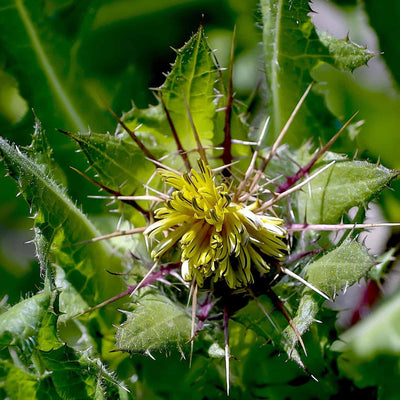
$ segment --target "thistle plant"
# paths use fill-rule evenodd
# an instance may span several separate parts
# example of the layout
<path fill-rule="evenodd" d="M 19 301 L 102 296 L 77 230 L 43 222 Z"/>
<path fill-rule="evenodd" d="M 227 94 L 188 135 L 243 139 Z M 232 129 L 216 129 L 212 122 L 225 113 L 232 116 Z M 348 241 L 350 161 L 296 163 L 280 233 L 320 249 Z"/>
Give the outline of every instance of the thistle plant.
<path fill-rule="evenodd" d="M 0 150 L 9 175 L 15 179 L 34 216 L 34 237 L 43 285 L 40 291 L 0 314 L 2 395 L 17 399 L 17 382 L 24 382 L 29 398 L 100 399 L 160 398 L 165 395 L 162 381 L 180 381 L 170 398 L 183 398 L 189 394 L 195 399 L 247 396 L 251 398 L 327 398 L 345 393 L 338 383 L 356 392 L 356 368 L 346 357 L 355 352 L 354 339 L 347 331 L 348 342 L 340 345 L 340 333 L 334 324 L 336 313 L 329 306 L 338 294 L 366 277 L 379 283 L 395 252 L 391 249 L 379 259 L 370 253 L 359 236 L 363 230 L 396 223 L 366 223 L 365 214 L 369 204 L 400 174 L 381 165 L 331 151 L 334 145 L 359 127 L 357 112 L 348 120 L 334 117 L 325 106 L 311 77 L 315 67 L 323 61 L 348 71 L 366 64 L 373 54 L 348 40 L 339 40 L 314 29 L 309 18 L 307 2 L 283 2 L 281 13 L 268 1 L 261 1 L 266 78 L 270 93 L 267 99 L 261 88 L 247 107 L 235 98 L 233 86 L 235 39 L 233 35 L 230 63 L 225 73 L 208 43 L 203 25 L 176 54 L 176 60 L 162 85 L 154 91 L 158 104 L 143 110 L 135 106 L 121 116 L 106 104 L 117 125 L 114 134 L 76 132 L 60 126 L 58 130 L 78 145 L 90 165 L 88 172 L 73 168 L 81 179 L 102 190 L 99 201 L 106 199 L 115 209 L 105 217 L 114 227 L 114 231 L 98 230 L 70 199 L 60 182 L 42 124 L 36 117 L 32 145 L 24 150 L 0 138 Z M 71 365 L 68 377 L 62 373 L 66 361 Z M 154 384 L 154 369 L 164 371 Z M 289 53 L 276 49 L 284 41 Z M 285 42 L 286 33 L 293 32 L 290 40 Z M 296 142 L 296 135 L 309 141 Z"/>

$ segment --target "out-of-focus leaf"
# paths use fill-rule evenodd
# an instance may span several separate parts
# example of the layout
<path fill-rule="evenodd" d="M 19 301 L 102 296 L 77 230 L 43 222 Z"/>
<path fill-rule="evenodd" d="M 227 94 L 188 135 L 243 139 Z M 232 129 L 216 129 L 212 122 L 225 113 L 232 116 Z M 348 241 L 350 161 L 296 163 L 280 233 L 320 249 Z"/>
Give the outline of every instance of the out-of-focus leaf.
<path fill-rule="evenodd" d="M 379 307 L 369 316 L 341 335 L 341 343 L 340 347 L 345 351 L 351 353 L 352 357 L 347 362 L 356 364 L 362 361 L 373 361 L 374 357 L 385 354 L 388 355 L 400 355 L 400 294 L 398 293 L 385 302 Z"/>
<path fill-rule="evenodd" d="M 340 369 L 345 375 L 354 380 L 358 387 L 365 387 L 375 385 L 379 386 L 379 399 L 397 399 L 400 388 L 398 377 L 400 372 L 398 360 L 400 353 L 400 293 L 397 293 L 376 309 L 366 318 L 341 335 L 340 341 L 334 344 L 335 350 L 343 352 L 339 358 L 339 365 Z"/>
<path fill-rule="evenodd" d="M 269 97 L 269 106 L 273 128 L 273 138 L 278 135 L 301 97 L 312 80 L 311 73 L 314 68 L 324 62 L 336 64 L 341 68 L 348 69 L 364 64 L 368 61 L 367 53 L 344 40 L 325 39 L 327 47 L 321 42 L 309 16 L 310 10 L 308 0 L 303 0 L 295 2 L 288 0 L 262 0 L 261 5 L 263 17 L 263 38 L 267 80 L 270 92 Z M 305 138 L 309 138 L 310 132 L 315 136 L 330 135 L 334 128 L 334 118 L 319 95 L 315 92 L 311 92 L 302 108 L 296 117 L 286 137 L 288 141 L 300 144 Z"/>
<path fill-rule="evenodd" d="M 172 345 L 176 345 L 179 349 L 190 339 L 191 325 L 191 319 L 189 314 L 179 305 L 162 295 L 150 292 L 138 299 L 138 303 L 135 310 L 131 312 L 126 321 L 118 329 L 116 337 L 116 349 L 133 353 L 141 353 L 150 352 L 154 350 L 159 351 L 165 350 Z"/>
<path fill-rule="evenodd" d="M 6 48 L 15 59 L 19 59 L 21 67 L 23 66 L 30 71 L 18 70 L 18 76 L 24 76 L 28 73 L 31 81 L 45 90 L 33 90 L 35 100 L 43 104 L 40 100 L 40 96 L 46 96 L 54 101 L 47 101 L 48 107 L 39 111 L 50 113 L 56 113 L 62 121 L 67 119 L 73 129 L 87 130 L 87 120 L 80 111 L 78 104 L 78 99 L 72 96 L 64 66 L 59 59 L 62 53 L 67 54 L 70 44 L 66 39 L 59 36 L 51 35 L 52 25 L 51 17 L 44 12 L 40 3 L 28 2 L 21 0 L 5 0 L 2 5 L 0 16 L 0 24 L 2 28 L 2 38 L 14 44 Z M 54 41 L 47 40 L 52 36 Z"/>
<path fill-rule="evenodd" d="M 0 70 L 0 86 L 2 89 L 0 93 L 0 118 L 5 120 L 12 124 L 14 124 L 20 121 L 28 111 L 28 107 L 26 102 L 24 98 L 20 95 L 17 81 L 11 75 L 4 71 Z"/>
<path fill-rule="evenodd" d="M 365 0 L 363 3 L 368 14 L 370 24 L 377 34 L 379 41 L 380 47 L 383 51 L 383 56 L 386 62 L 398 84 L 400 84 L 400 71 L 398 67 L 400 59 L 400 50 L 398 46 L 398 42 L 396 38 L 400 36 L 400 27 L 398 23 L 398 17 L 400 14 L 400 3 L 387 0 L 381 1 L 378 3 L 371 0 Z"/>
<path fill-rule="evenodd" d="M 312 180 L 310 184 L 310 190 L 306 189 L 300 193 L 298 199 L 300 220 L 305 217 L 309 223 L 337 223 L 342 216 L 353 206 L 364 206 L 374 197 L 392 180 L 399 174 L 395 171 L 390 170 L 382 166 L 360 161 L 347 161 L 345 162 L 338 162 L 327 169 Z"/>
<path fill-rule="evenodd" d="M 28 372 L 12 364 L 11 362 L 0 360 L 0 380 L 5 391 L 5 395 L 10 396 L 6 398 L 14 400 L 41 400 L 41 398 L 37 396 L 37 392 L 40 382 L 37 375 Z M 61 399 L 55 395 L 54 397 L 46 397 L 56 400 Z M 47 394 L 54 394 L 54 391 Z"/>
<path fill-rule="evenodd" d="M 40 230 L 45 239 L 53 245 L 53 252 L 58 263 L 66 272 L 67 278 L 80 293 L 84 295 L 88 302 L 92 304 L 99 299 L 109 296 L 115 293 L 117 281 L 110 279 L 106 272 L 107 269 L 120 269 L 120 261 L 112 252 L 111 248 L 105 243 L 94 243 L 87 246 L 75 246 L 76 243 L 96 237 L 99 233 L 88 220 L 84 214 L 73 204 L 66 194 L 64 189 L 54 182 L 45 166 L 36 163 L 14 146 L 0 138 L 0 150 L 10 175 L 16 180 L 22 193 L 30 205 L 32 212 L 35 216 L 35 224 Z"/>

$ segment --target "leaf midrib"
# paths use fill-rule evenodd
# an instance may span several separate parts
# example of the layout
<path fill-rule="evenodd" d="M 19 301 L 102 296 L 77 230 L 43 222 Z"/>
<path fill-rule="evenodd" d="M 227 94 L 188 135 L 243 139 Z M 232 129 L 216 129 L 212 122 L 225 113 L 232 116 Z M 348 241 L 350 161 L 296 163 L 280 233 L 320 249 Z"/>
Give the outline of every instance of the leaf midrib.
<path fill-rule="evenodd" d="M 84 131 L 88 128 L 75 108 L 68 95 L 65 89 L 62 85 L 44 50 L 43 46 L 26 8 L 23 3 L 23 0 L 14 0 L 16 8 L 32 45 L 32 47 L 37 57 L 39 62 L 42 66 L 42 69 L 53 91 L 64 108 L 69 118 L 76 126 L 80 131 Z"/>

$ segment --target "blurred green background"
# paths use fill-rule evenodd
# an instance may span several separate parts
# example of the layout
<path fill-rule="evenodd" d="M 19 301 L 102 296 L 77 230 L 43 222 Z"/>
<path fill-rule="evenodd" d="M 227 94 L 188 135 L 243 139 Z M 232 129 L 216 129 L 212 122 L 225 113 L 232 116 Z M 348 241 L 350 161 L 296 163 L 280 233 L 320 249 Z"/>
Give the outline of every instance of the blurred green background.
<path fill-rule="evenodd" d="M 119 114 L 130 109 L 132 100 L 140 108 L 156 102 L 149 88 L 160 86 L 175 57 L 173 48 L 179 48 L 202 23 L 221 66 L 228 67 L 233 27 L 237 30 L 234 73 L 234 83 L 237 99 L 246 101 L 263 80 L 263 59 L 257 0 L 125 0 L 109 1 L 45 0 L 41 1 L 3 0 L 0 10 L 0 134 L 21 146 L 29 145 L 34 123 L 34 112 L 41 121 L 54 151 L 55 162 L 63 168 L 59 175 L 68 188 L 68 192 L 89 215 L 98 215 L 105 210 L 105 202 L 88 198 L 89 194 L 97 194 L 97 190 L 68 167 L 73 166 L 83 171 L 88 167 L 82 155 L 75 152 L 75 143 L 55 130 L 113 132 L 116 124 L 105 108 L 103 101 L 108 104 Z M 386 167 L 400 169 L 399 149 L 400 97 L 398 86 L 400 82 L 400 23 L 400 4 L 392 1 L 342 1 L 330 2 L 320 0 L 313 3 L 313 20 L 317 26 L 342 38 L 349 34 L 352 40 L 376 52 L 383 52 L 353 74 L 340 72 L 325 64 L 314 71 L 315 89 L 323 92 L 332 112 L 338 117 L 352 114 L 358 110 L 364 123 L 348 147 L 339 149 L 375 161 L 380 160 Z M 41 286 L 32 244 L 25 244 L 32 236 L 28 207 L 22 198 L 16 198 L 17 188 L 12 180 L 1 177 L 0 203 L 0 298 L 8 294 L 11 304 L 36 286 Z M 397 193 L 388 194 L 382 200 L 384 214 L 390 221 L 400 221 L 400 184 L 394 183 Z"/>

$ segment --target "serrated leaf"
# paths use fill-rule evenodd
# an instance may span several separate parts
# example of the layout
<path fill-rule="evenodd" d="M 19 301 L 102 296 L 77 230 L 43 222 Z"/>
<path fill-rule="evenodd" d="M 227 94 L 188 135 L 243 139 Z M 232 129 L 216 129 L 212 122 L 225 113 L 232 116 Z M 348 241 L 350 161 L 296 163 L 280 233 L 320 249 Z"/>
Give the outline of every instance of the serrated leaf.
<path fill-rule="evenodd" d="M 323 45 L 327 47 L 329 52 L 333 58 L 335 66 L 344 71 L 352 71 L 355 69 L 362 66 L 367 65 L 368 61 L 377 54 L 371 52 L 365 47 L 360 46 L 351 41 L 349 38 L 343 39 L 338 39 L 326 32 L 318 30 L 318 36 Z"/>
<path fill-rule="evenodd" d="M 316 261 L 307 266 L 306 275 L 307 281 L 317 288 L 325 293 L 332 298 L 340 291 L 352 285 L 368 274 L 368 272 L 373 265 L 373 261 L 364 246 L 355 241 L 348 239 L 335 249 L 326 254 Z M 314 321 L 319 310 L 325 299 L 307 287 L 303 293 L 295 316 L 293 321 L 297 328 L 298 332 L 302 335 L 306 332 Z M 302 365 L 300 355 L 294 347 L 298 339 L 292 328 L 288 326 L 283 333 L 286 342 L 284 346 L 289 356 Z"/>
<path fill-rule="evenodd" d="M 263 20 L 263 42 L 265 55 L 266 75 L 270 91 L 269 106 L 271 118 L 273 138 L 277 136 L 309 84 L 312 82 L 310 71 L 323 60 L 329 58 L 329 52 L 320 42 L 309 16 L 310 9 L 308 0 L 294 2 L 287 0 L 261 0 Z M 287 141 L 300 143 L 305 138 L 309 138 L 309 132 L 320 136 L 325 129 L 332 129 L 334 120 L 324 105 L 322 99 L 311 91 L 306 102 L 299 113 L 286 136 Z"/>
<path fill-rule="evenodd" d="M 149 292 L 139 299 L 136 308 L 128 317 L 126 322 L 121 325 L 118 329 L 116 337 L 116 349 L 133 353 L 141 353 L 150 352 L 154 350 L 159 351 L 166 350 L 170 345 L 175 345 L 179 348 L 190 339 L 191 325 L 191 319 L 188 313 L 182 307 L 166 297 L 155 293 Z"/>
<path fill-rule="evenodd" d="M 311 20 L 309 2 L 308 0 L 302 0 L 294 2 L 290 0 L 262 0 L 261 4 L 263 19 L 263 40 L 265 56 L 266 74 L 270 92 L 269 101 L 273 138 L 277 137 L 308 85 L 312 83 L 311 71 L 324 62 L 334 64 L 341 68 L 349 68 L 361 65 L 362 51 L 343 40 L 336 39 L 336 42 L 326 40 L 328 48 L 321 42 Z M 311 131 L 314 136 L 330 135 L 335 129 L 334 123 L 335 119 L 325 105 L 322 97 L 312 90 L 305 103 L 293 122 L 285 140 L 299 144 L 309 137 Z M 350 52 L 355 52 L 354 58 Z"/>
<path fill-rule="evenodd" d="M 193 131 L 185 104 L 185 98 L 193 120 L 194 124 L 204 146 L 211 144 L 214 133 L 214 124 L 213 120 L 215 113 L 214 94 L 214 82 L 216 78 L 216 70 L 211 50 L 205 40 L 203 28 L 201 26 L 199 30 L 178 52 L 176 59 L 164 83 L 159 89 L 166 107 L 169 113 L 180 140 L 185 149 L 191 149 L 196 147 Z M 161 104 L 145 110 L 135 108 L 128 113 L 125 118 L 132 130 L 141 125 L 137 132 L 147 132 L 155 136 L 158 145 L 162 145 L 165 150 L 176 148 L 171 131 Z"/>
<path fill-rule="evenodd" d="M 64 189 L 54 182 L 45 166 L 36 163 L 16 147 L 11 145 L 5 140 L 0 137 L 0 150 L 10 175 L 16 180 L 22 193 L 29 204 L 35 217 L 35 224 L 40 230 L 47 242 L 52 244 L 53 253 L 57 262 L 66 272 L 68 280 L 72 283 L 79 293 L 83 294 L 90 304 L 94 304 L 99 299 L 110 296 L 115 293 L 118 281 L 110 279 L 106 272 L 107 269 L 120 269 L 120 261 L 113 253 L 110 247 L 105 243 L 94 243 L 87 246 L 75 246 L 76 243 L 99 236 L 99 233 L 80 210 L 73 204 L 66 194 Z"/>
<path fill-rule="evenodd" d="M 374 197 L 393 179 L 399 174 L 396 171 L 390 170 L 384 167 L 361 161 L 348 161 L 344 162 L 338 162 L 314 178 L 310 183 L 310 187 L 301 192 L 298 197 L 300 220 L 306 218 L 308 223 L 314 224 L 319 223 L 333 224 L 338 222 L 343 215 L 353 206 L 364 206 Z"/>
<path fill-rule="evenodd" d="M 353 240 L 347 239 L 341 245 L 308 266 L 306 271 L 307 279 L 310 283 L 328 295 L 329 297 L 334 298 L 339 291 L 352 285 L 367 275 L 374 264 L 374 261 L 364 246 Z"/>
<path fill-rule="evenodd" d="M 154 167 L 152 163 L 146 159 L 142 151 L 135 146 L 131 140 L 124 140 L 122 136 L 112 136 L 109 134 L 102 134 L 91 133 L 87 134 L 69 134 L 78 143 L 88 160 L 91 167 L 95 169 L 100 178 L 101 183 L 111 189 L 126 195 L 130 195 L 145 183 L 154 171 Z"/>
<path fill-rule="evenodd" d="M 173 122 L 182 141 L 188 148 L 195 147 L 195 143 L 193 139 L 193 133 L 188 114 L 186 110 L 184 99 L 186 99 L 195 126 L 204 146 L 209 144 L 213 136 L 213 118 L 215 111 L 215 107 L 213 101 L 215 95 L 213 90 L 216 77 L 216 71 L 211 51 L 205 39 L 203 29 L 201 26 L 199 30 L 177 53 L 177 57 L 171 71 L 168 75 L 166 80 L 160 88 L 166 107 L 170 113 Z"/>
<path fill-rule="evenodd" d="M 51 293 L 46 291 L 35 295 L 18 303 L 0 315 L 0 344 L 4 346 L 15 345 L 26 351 L 35 343 L 42 320 L 49 306 L 51 297 Z"/>

